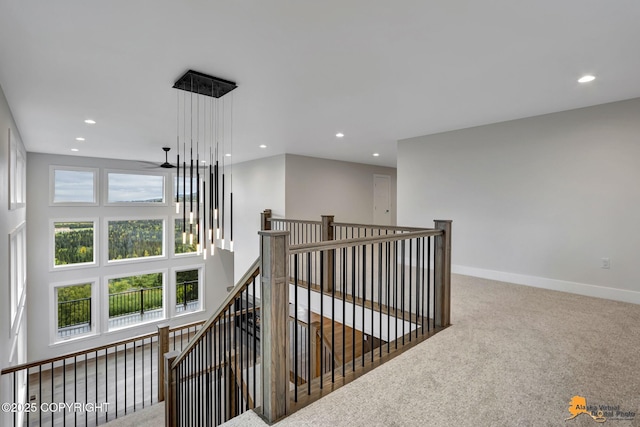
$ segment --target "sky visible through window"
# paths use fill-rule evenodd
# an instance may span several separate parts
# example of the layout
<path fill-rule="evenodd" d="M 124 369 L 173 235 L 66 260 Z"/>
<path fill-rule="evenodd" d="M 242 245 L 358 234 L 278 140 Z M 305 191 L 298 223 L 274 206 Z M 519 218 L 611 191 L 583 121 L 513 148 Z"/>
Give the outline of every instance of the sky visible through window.
<path fill-rule="evenodd" d="M 148 202 L 162 203 L 164 199 L 164 177 L 159 175 L 143 175 L 131 174 L 109 173 L 108 178 L 109 183 L 108 194 L 109 203 L 133 203 L 137 202 L 150 203 Z"/>
<path fill-rule="evenodd" d="M 56 203 L 74 202 L 75 203 L 95 203 L 94 186 L 94 172 L 88 171 L 55 170 L 55 178 L 54 201 Z"/>

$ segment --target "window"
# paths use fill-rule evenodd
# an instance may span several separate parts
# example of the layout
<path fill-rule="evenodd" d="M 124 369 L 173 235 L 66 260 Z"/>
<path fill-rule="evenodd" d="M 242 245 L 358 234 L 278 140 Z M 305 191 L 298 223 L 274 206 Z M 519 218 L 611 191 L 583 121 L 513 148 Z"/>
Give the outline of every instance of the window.
<path fill-rule="evenodd" d="M 197 198 L 198 191 L 197 182 L 197 175 L 190 178 L 182 175 L 182 169 L 179 183 L 178 178 L 175 174 L 173 177 L 173 188 L 172 195 L 173 203 L 175 204 L 176 187 L 178 194 L 178 200 L 181 204 L 184 200 L 189 205 L 191 198 L 191 193 L 193 193 L 193 197 L 194 203 Z M 186 200 L 185 197 L 185 192 L 186 194 Z M 208 171 L 205 173 L 208 174 Z"/>
<path fill-rule="evenodd" d="M 9 128 L 8 140 L 9 142 L 9 193 L 10 209 L 16 209 L 26 206 L 26 151 L 22 143 L 15 134 L 12 134 Z"/>
<path fill-rule="evenodd" d="M 203 270 L 201 267 L 175 270 L 175 312 L 179 314 L 197 311 L 202 309 L 201 298 L 202 285 L 201 287 Z"/>
<path fill-rule="evenodd" d="M 55 205 L 97 205 L 97 169 L 89 168 L 63 167 L 59 166 L 50 166 L 50 204 Z"/>
<path fill-rule="evenodd" d="M 94 328 L 97 308 L 94 284 L 98 281 L 94 279 L 90 281 L 79 283 L 68 283 L 56 284 L 53 286 L 55 322 L 54 342 L 74 338 L 94 332 Z"/>
<path fill-rule="evenodd" d="M 26 267 L 26 228 L 24 222 L 9 235 L 10 246 L 9 261 L 9 270 L 11 311 L 11 322 L 12 328 L 17 318 L 22 306 L 24 305 L 24 292 L 26 285 L 27 268 Z"/>
<path fill-rule="evenodd" d="M 107 279 L 108 289 L 108 325 L 110 330 L 164 318 L 164 275 L 161 271 L 144 274 L 111 278 Z"/>
<path fill-rule="evenodd" d="M 107 226 L 108 262 L 129 259 L 159 257 L 164 257 L 164 219 L 132 219 L 128 220 L 107 220 Z"/>
<path fill-rule="evenodd" d="M 53 256 L 53 267 L 56 268 L 72 266 L 96 265 L 95 245 L 96 239 L 95 224 L 95 220 L 61 220 L 52 222 L 54 251 Z"/>
<path fill-rule="evenodd" d="M 156 205 L 165 203 L 164 186 L 164 175 L 150 174 L 136 174 L 121 172 L 107 172 L 107 179 L 108 183 L 107 188 L 107 203 L 112 204 L 126 205 L 135 204 L 147 204 Z"/>
<path fill-rule="evenodd" d="M 194 241 L 190 243 L 189 225 L 187 219 L 186 233 L 183 238 L 183 222 L 184 222 L 182 218 L 174 218 L 174 255 L 191 254 L 197 254 L 197 245 Z"/>

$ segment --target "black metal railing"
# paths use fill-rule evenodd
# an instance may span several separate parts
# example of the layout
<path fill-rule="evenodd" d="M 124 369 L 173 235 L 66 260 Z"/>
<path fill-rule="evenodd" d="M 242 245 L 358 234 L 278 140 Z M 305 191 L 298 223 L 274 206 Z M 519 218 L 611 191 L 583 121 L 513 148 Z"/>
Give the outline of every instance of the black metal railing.
<path fill-rule="evenodd" d="M 158 378 L 159 336 L 157 332 L 114 343 L 49 359 L 7 368 L 1 371 L 0 379 L 3 389 L 8 391 L 3 398 L 13 407 L 23 409 L 15 412 L 2 419 L 6 414 L 0 414 L 0 424 L 8 426 L 50 426 L 57 425 L 80 426 L 100 425 L 158 402 L 159 382 Z M 176 349 L 184 348 L 201 327 L 202 321 L 169 329 L 166 347 Z"/>
<path fill-rule="evenodd" d="M 316 221 L 296 219 L 276 218 L 271 217 L 271 210 L 267 209 L 262 213 L 262 230 L 285 231 L 289 231 L 289 245 L 299 245 L 304 243 L 319 242 L 324 240 L 322 230 L 322 221 Z"/>
<path fill-rule="evenodd" d="M 169 367 L 166 390 L 168 425 L 188 426 L 215 425 L 225 422 L 248 409 L 261 406 L 263 418 L 274 422 L 420 342 L 449 325 L 451 249 L 451 221 L 436 221 L 434 229 L 334 223 L 332 216 L 323 216 L 321 221 L 272 219 L 270 210 L 261 213 L 261 257 L 249 270 L 209 321 L 181 354 L 168 354 L 166 362 Z"/>
<path fill-rule="evenodd" d="M 434 329 L 434 276 L 439 273 L 432 268 L 435 264 L 434 239 L 443 233 L 439 230 L 424 230 L 385 235 L 383 231 L 372 236 L 290 247 L 290 274 L 296 293 L 292 296 L 294 319 L 309 324 L 315 321 L 319 322 L 318 332 L 322 351 L 313 350 L 312 328 L 306 328 L 308 335 L 301 343 L 300 334 L 291 334 L 290 338 L 293 348 L 308 347 L 302 351 L 293 354 L 293 378 L 317 378 L 317 389 L 313 387 L 313 381 L 294 385 L 292 399 L 297 403 L 301 395 L 311 396 L 312 391 L 324 388 L 327 382 L 335 383 L 337 377 L 344 378 L 409 344 L 430 336 Z M 298 354 L 306 356 L 309 360 L 297 361 Z M 302 373 L 297 370 L 301 365 L 308 370 Z M 318 360 L 312 360 L 315 353 Z"/>
<path fill-rule="evenodd" d="M 260 347 L 259 335 L 260 331 L 259 300 L 257 298 L 260 284 L 258 263 L 256 262 L 234 288 L 216 312 L 182 351 L 167 355 L 167 384 L 171 384 L 165 392 L 169 414 L 168 425 L 177 426 L 211 426 L 221 424 L 245 411 L 260 406 L 258 388 L 259 381 Z"/>
<path fill-rule="evenodd" d="M 91 324 L 91 297 L 74 300 L 58 302 L 58 329 L 69 327 L 85 324 Z"/>
<path fill-rule="evenodd" d="M 161 309 L 163 305 L 163 286 L 157 287 L 143 288 L 116 293 L 109 295 L 109 318 L 113 318 L 138 313 L 142 316 L 146 312 Z"/>
<path fill-rule="evenodd" d="M 198 280 L 194 280 L 190 281 L 185 281 L 181 283 L 176 283 L 176 309 L 179 311 L 187 311 L 189 303 L 197 302 L 199 298 L 198 289 Z"/>

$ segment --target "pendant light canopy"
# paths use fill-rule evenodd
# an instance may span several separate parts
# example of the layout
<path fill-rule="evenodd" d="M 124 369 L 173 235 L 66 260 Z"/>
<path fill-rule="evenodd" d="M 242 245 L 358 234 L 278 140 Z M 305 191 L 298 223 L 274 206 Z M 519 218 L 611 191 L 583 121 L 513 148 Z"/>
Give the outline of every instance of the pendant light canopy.
<path fill-rule="evenodd" d="M 175 82 L 173 88 L 178 89 L 177 138 L 177 168 L 176 213 L 182 208 L 182 236 L 183 244 L 195 245 L 198 253 L 202 253 L 206 260 L 208 247 L 212 256 L 216 247 L 233 251 L 233 211 L 232 174 L 225 164 L 225 145 L 227 141 L 232 150 L 233 102 L 228 103 L 222 98 L 238 86 L 233 82 L 190 70 Z M 228 175 L 228 188 L 225 190 L 225 175 Z M 182 144 L 183 163 L 180 163 L 180 150 Z M 225 234 L 230 239 L 225 247 Z M 225 210 L 225 198 L 228 198 L 227 210 Z M 182 186 L 182 200 L 180 200 L 180 186 Z M 182 103 L 182 114 L 179 113 Z"/>

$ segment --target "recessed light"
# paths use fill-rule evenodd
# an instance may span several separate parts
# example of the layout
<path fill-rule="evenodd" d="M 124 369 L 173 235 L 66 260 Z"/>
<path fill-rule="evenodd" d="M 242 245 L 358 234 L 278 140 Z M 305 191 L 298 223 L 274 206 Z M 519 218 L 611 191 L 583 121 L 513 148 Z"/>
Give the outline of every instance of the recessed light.
<path fill-rule="evenodd" d="M 77 141 L 85 141 L 85 138 L 83 137 L 79 137 L 75 138 Z"/>
<path fill-rule="evenodd" d="M 202 160 L 201 163 L 206 164 L 206 160 Z"/>
<path fill-rule="evenodd" d="M 336 137 L 339 138 L 343 138 L 344 136 L 344 134 L 339 132 L 339 133 L 336 134 Z"/>
<path fill-rule="evenodd" d="M 96 124 L 96 121 L 92 119 L 87 119 L 83 121 L 87 124 Z"/>
<path fill-rule="evenodd" d="M 258 147 L 265 149 L 263 148 L 267 148 L 267 146 L 263 144 L 262 144 Z"/>
<path fill-rule="evenodd" d="M 378 153 L 373 153 L 374 158 L 375 157 L 379 157 L 381 155 Z"/>
<path fill-rule="evenodd" d="M 578 79 L 579 84 L 580 83 L 585 83 L 593 81 L 596 77 L 592 75 L 585 75 Z"/>
<path fill-rule="evenodd" d="M 77 152 L 80 150 L 76 148 L 72 148 L 71 151 L 73 152 Z"/>
<path fill-rule="evenodd" d="M 231 155 L 232 154 L 228 153 L 224 155 L 227 157 L 231 157 Z"/>

